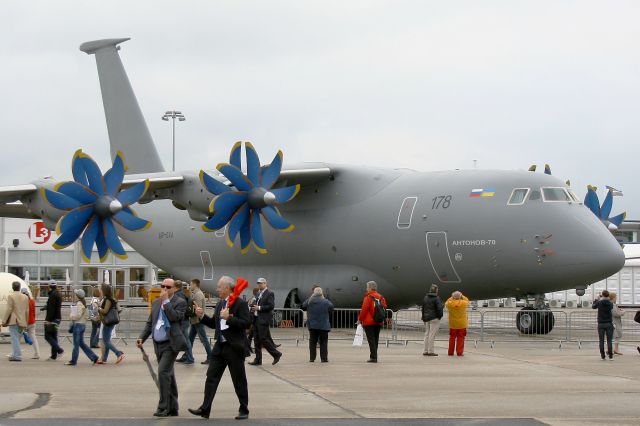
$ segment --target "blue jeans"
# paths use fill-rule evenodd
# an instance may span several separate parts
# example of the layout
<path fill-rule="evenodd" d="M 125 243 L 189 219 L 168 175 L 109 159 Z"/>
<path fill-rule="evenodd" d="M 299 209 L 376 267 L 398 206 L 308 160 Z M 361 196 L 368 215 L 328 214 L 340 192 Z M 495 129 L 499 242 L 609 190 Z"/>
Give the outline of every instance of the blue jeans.
<path fill-rule="evenodd" d="M 86 356 L 93 362 L 97 361 L 98 357 L 86 344 L 83 339 L 86 326 L 83 324 L 75 324 L 73 328 L 73 347 L 71 361 L 72 364 L 76 364 L 78 360 L 79 350 L 82 349 Z"/>
<path fill-rule="evenodd" d="M 22 356 L 20 344 L 20 339 L 22 335 L 20 331 L 20 327 L 17 325 L 10 325 L 9 327 L 11 339 L 12 348 L 12 352 L 11 357 L 15 359 L 21 360 Z"/>
<path fill-rule="evenodd" d="M 103 340 L 104 348 L 102 356 L 102 361 L 105 362 L 107 361 L 109 350 L 113 351 L 115 355 L 119 357 L 123 352 L 118 350 L 115 346 L 111 341 L 111 337 L 113 329 L 114 329 L 115 325 L 109 326 L 102 324 L 103 332 Z"/>
<path fill-rule="evenodd" d="M 101 323 L 96 321 L 91 321 L 92 325 L 92 327 L 90 339 L 90 346 L 93 347 L 98 347 L 99 345 L 99 334 Z"/>
<path fill-rule="evenodd" d="M 194 362 L 194 360 L 192 352 L 192 345 L 189 339 L 188 340 L 189 333 L 189 329 L 190 323 L 188 319 L 187 320 L 183 320 L 181 326 L 183 335 L 184 335 L 186 341 L 187 347 L 182 358 L 187 362 Z"/>
<path fill-rule="evenodd" d="M 205 349 L 207 355 L 207 359 L 209 359 L 211 355 L 211 346 L 207 336 L 205 326 L 202 323 L 192 324 L 191 325 L 188 336 L 192 347 L 195 340 L 196 333 L 199 338 Z"/>

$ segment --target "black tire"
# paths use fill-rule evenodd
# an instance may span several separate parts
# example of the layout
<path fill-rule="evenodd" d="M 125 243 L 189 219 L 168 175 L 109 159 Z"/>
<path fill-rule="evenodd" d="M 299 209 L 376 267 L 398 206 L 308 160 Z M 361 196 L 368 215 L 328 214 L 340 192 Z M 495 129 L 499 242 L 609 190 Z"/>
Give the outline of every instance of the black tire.
<path fill-rule="evenodd" d="M 537 334 L 547 334 L 552 331 L 555 324 L 555 317 L 551 311 L 540 311 L 539 314 L 539 325 L 537 330 Z"/>
<path fill-rule="evenodd" d="M 516 315 L 516 326 L 522 334 L 536 334 L 537 325 L 539 320 L 538 311 L 534 310 L 530 308 L 524 308 Z"/>
<path fill-rule="evenodd" d="M 552 331 L 555 324 L 555 317 L 551 311 L 543 310 L 537 310 L 529 308 L 524 308 L 517 314 L 516 321 L 516 326 L 521 333 L 526 334 L 547 334 Z"/>

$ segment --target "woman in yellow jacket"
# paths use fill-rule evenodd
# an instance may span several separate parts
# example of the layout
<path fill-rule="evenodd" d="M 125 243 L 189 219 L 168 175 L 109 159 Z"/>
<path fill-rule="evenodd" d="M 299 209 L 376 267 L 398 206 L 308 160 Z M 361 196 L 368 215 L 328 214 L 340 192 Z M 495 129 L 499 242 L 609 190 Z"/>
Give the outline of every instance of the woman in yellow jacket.
<path fill-rule="evenodd" d="M 454 350 L 455 349 L 458 356 L 463 356 L 464 346 L 464 342 L 466 334 L 466 329 L 468 325 L 467 310 L 470 301 L 459 291 L 455 291 L 450 298 L 446 301 L 445 306 L 448 311 L 449 317 L 449 333 L 450 335 L 448 351 L 448 356 L 453 356 Z"/>

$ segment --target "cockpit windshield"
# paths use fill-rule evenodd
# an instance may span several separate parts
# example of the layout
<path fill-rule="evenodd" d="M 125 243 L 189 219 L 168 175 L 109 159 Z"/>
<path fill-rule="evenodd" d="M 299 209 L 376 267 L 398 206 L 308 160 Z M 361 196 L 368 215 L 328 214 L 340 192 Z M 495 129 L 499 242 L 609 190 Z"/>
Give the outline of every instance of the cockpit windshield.
<path fill-rule="evenodd" d="M 517 188 L 515 189 L 514 189 L 508 202 L 508 205 L 521 205 L 525 202 L 527 195 L 530 190 L 529 188 Z"/>
<path fill-rule="evenodd" d="M 569 194 L 565 188 L 559 187 L 542 187 L 543 202 L 576 202 Z"/>

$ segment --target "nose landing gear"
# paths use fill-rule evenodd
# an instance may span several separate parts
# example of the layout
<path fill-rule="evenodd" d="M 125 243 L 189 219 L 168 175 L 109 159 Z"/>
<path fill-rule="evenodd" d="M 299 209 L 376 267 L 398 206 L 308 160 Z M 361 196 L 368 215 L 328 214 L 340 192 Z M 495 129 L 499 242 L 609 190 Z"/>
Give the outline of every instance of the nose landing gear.
<path fill-rule="evenodd" d="M 516 328 L 523 334 L 547 334 L 552 331 L 555 324 L 555 319 L 553 314 L 544 304 L 544 295 L 537 295 L 535 298 L 534 304 L 524 308 L 516 315 Z"/>

